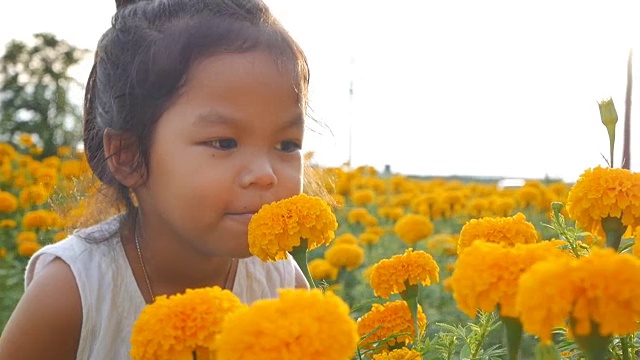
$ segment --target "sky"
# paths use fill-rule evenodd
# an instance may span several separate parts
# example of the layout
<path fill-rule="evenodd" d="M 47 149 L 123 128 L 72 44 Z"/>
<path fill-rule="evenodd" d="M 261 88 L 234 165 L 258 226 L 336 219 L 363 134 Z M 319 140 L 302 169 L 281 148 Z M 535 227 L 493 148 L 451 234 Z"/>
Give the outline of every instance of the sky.
<path fill-rule="evenodd" d="M 369 165 L 381 170 L 386 164 L 397 174 L 435 176 L 478 176 L 537 179 L 547 177 L 575 181 L 588 167 L 605 166 L 609 151 L 608 135 L 600 120 L 597 102 L 612 97 L 619 116 L 614 166 L 620 166 L 628 58 L 635 51 L 631 119 L 631 171 L 640 167 L 640 0 L 598 0 L 586 1 L 552 0 L 523 1 L 515 0 L 458 1 L 406 0 L 265 0 L 274 13 L 306 52 L 311 70 L 310 97 L 311 117 L 330 128 L 309 133 L 304 148 L 315 152 L 315 159 L 320 165 L 337 166 L 349 161 L 352 166 Z M 12 39 L 29 41 L 35 32 L 50 32 L 78 47 L 93 50 L 100 36 L 109 26 L 115 7 L 113 0 L 20 0 L 0 4 L 0 45 Z M 85 82 L 90 66 L 89 60 L 72 71 L 79 81 Z"/>

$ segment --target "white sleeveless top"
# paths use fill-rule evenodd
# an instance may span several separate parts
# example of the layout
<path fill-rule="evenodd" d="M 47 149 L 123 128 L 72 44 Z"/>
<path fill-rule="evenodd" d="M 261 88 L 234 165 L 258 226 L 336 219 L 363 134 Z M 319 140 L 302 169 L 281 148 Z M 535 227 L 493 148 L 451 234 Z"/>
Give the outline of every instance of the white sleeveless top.
<path fill-rule="evenodd" d="M 117 231 L 118 217 L 115 217 L 93 227 L 75 232 L 72 236 L 55 244 L 45 246 L 32 256 L 27 267 L 25 277 L 26 288 L 42 269 L 55 258 L 60 258 L 69 265 L 74 275 L 78 286 L 82 304 L 82 327 L 77 359 L 130 359 L 130 339 L 133 324 L 144 306 L 145 302 L 134 278 Z M 256 300 L 266 298 L 278 297 L 277 288 L 295 288 L 295 274 L 300 271 L 297 265 L 290 256 L 287 260 L 272 262 L 264 262 L 255 256 L 239 260 L 232 291 L 244 304 L 250 304 Z M 92 235 L 98 232 L 115 235 L 102 242 L 90 243 L 78 236 L 88 233 Z"/>

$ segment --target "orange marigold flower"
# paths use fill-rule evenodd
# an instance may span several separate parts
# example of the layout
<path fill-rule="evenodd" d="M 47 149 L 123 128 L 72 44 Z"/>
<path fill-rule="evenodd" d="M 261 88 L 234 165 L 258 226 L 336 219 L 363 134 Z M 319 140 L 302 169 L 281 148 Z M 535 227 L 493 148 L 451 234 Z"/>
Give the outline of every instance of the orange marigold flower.
<path fill-rule="evenodd" d="M 350 197 L 353 204 L 357 206 L 364 206 L 372 203 L 375 198 L 375 192 L 370 189 L 359 189 L 352 192 Z"/>
<path fill-rule="evenodd" d="M 34 144 L 33 139 L 31 134 L 24 133 L 22 134 L 21 134 L 18 140 L 19 144 L 23 146 L 24 147 L 29 147 L 33 145 Z"/>
<path fill-rule="evenodd" d="M 640 283 L 640 260 L 630 254 L 619 254 L 611 248 L 600 248 L 596 247 L 591 249 L 590 255 L 575 259 L 557 259 L 538 263 L 522 275 L 516 300 L 516 306 L 524 330 L 538 336 L 549 344 L 553 327 L 562 325 L 571 318 L 571 332 L 577 336 L 588 336 L 592 330 L 592 323 L 599 324 L 599 334 L 603 336 L 632 334 L 640 330 L 640 304 L 636 301 L 640 296 L 640 287 L 632 285 Z"/>
<path fill-rule="evenodd" d="M 633 230 L 640 225 L 640 174 L 633 173 L 626 169 L 597 167 L 592 169 L 587 169 L 579 178 L 569 192 L 567 203 L 567 210 L 571 218 L 575 219 L 578 227 L 597 235 L 601 238 L 605 238 L 605 234 L 602 228 L 602 219 L 609 217 L 620 218 L 623 225 L 628 226 Z"/>
<path fill-rule="evenodd" d="M 419 283 L 426 286 L 439 281 L 439 268 L 432 256 L 423 251 L 418 251 L 414 252 L 412 248 L 408 248 L 403 255 L 395 255 L 388 259 L 381 260 L 372 267 L 370 277 L 370 284 L 372 287 L 375 295 L 387 299 L 391 294 L 400 293 L 406 290 L 406 285 L 415 285 Z"/>
<path fill-rule="evenodd" d="M 394 231 L 406 244 L 411 245 L 416 243 L 416 242 L 425 238 L 432 234 L 434 230 L 434 226 L 430 219 L 427 216 L 411 213 L 401 217 L 394 226 Z"/>
<path fill-rule="evenodd" d="M 630 254 L 619 254 L 611 248 L 593 248 L 590 255 L 578 259 L 574 275 L 580 288 L 572 314 L 575 321 L 573 328 L 575 334 L 585 336 L 591 333 L 591 322 L 599 323 L 599 333 L 604 336 L 615 334 L 620 336 L 637 332 L 640 328 L 640 305 L 637 300 L 640 296 L 640 260 Z"/>
<path fill-rule="evenodd" d="M 451 289 L 458 308 L 471 317 L 475 317 L 478 308 L 486 312 L 494 311 L 499 305 L 501 315 L 507 317 L 517 317 L 515 305 L 518 281 L 521 275 L 535 263 L 553 257 L 570 257 L 569 253 L 558 248 L 565 242 L 556 240 L 530 244 L 517 244 L 513 247 L 505 247 L 500 244 L 477 241 L 472 244 L 463 252 L 459 256 L 450 283 Z"/>
<path fill-rule="evenodd" d="M 224 324 L 222 331 L 216 342 L 218 358 L 228 360 L 252 360 L 256 359 L 267 360 L 296 359 L 303 360 L 349 360 L 355 352 L 359 338 L 355 321 L 349 315 L 349 307 L 341 298 L 330 292 L 323 294 L 321 289 L 280 289 L 278 299 L 264 299 L 254 302 L 248 309 L 232 314 Z"/>
<path fill-rule="evenodd" d="M 25 257 L 30 257 L 42 247 L 40 244 L 35 241 L 22 241 L 24 242 L 19 242 L 17 245 L 19 255 Z"/>
<path fill-rule="evenodd" d="M 338 275 L 339 269 L 331 264 L 330 262 L 324 259 L 315 259 L 310 261 L 308 265 L 311 276 L 314 280 L 336 280 Z"/>
<path fill-rule="evenodd" d="M 75 159 L 70 159 L 63 162 L 60 167 L 60 173 L 62 177 L 68 180 L 71 180 L 75 178 L 79 178 L 83 175 L 84 171 L 82 161 Z"/>
<path fill-rule="evenodd" d="M 377 233 L 369 232 L 366 231 L 359 235 L 359 242 L 362 244 L 374 244 L 378 243 L 380 239 L 380 235 L 376 234 Z"/>
<path fill-rule="evenodd" d="M 215 352 L 215 339 L 219 334 L 224 320 L 233 313 L 247 307 L 229 290 L 224 290 L 216 286 L 212 287 L 195 289 L 187 289 L 185 293 L 168 296 L 157 296 L 155 302 L 144 307 L 133 326 L 131 340 L 132 347 L 130 354 L 133 360 L 152 359 L 192 359 L 193 350 L 204 348 L 211 352 Z"/>
<path fill-rule="evenodd" d="M 473 219 L 469 221 L 462 227 L 458 243 L 458 253 L 460 253 L 473 242 L 478 240 L 512 246 L 518 243 L 524 244 L 537 242 L 539 237 L 538 233 L 533 224 L 527 221 L 525 215 L 518 213 L 512 217 L 501 217 L 497 218 L 487 217 L 479 219 Z"/>
<path fill-rule="evenodd" d="M 48 210 L 44 210 L 40 209 L 27 212 L 24 216 L 22 220 L 22 225 L 24 229 L 48 229 L 55 226 L 59 217 L 55 212 Z"/>
<path fill-rule="evenodd" d="M 14 228 L 18 225 L 17 224 L 16 220 L 12 219 L 4 219 L 0 220 L 0 228 Z"/>
<path fill-rule="evenodd" d="M 357 244 L 358 240 L 358 239 L 354 234 L 350 233 L 345 233 L 336 237 L 332 242 L 333 245 L 340 244 L 353 244 L 351 245 Z"/>
<path fill-rule="evenodd" d="M 396 349 L 390 352 L 385 352 L 378 354 L 373 354 L 373 360 L 422 360 L 422 355 L 418 352 L 414 350 L 403 347 L 405 348 Z"/>
<path fill-rule="evenodd" d="M 16 157 L 17 153 L 15 149 L 11 144 L 7 143 L 0 143 L 0 163 L 9 159 L 12 159 Z"/>
<path fill-rule="evenodd" d="M 54 233 L 53 242 L 58 242 L 63 240 L 70 236 L 69 235 L 67 232 L 57 232 L 55 235 Z"/>
<path fill-rule="evenodd" d="M 575 258 L 560 258 L 547 261 L 542 261 L 534 265 L 520 277 L 516 299 L 516 309 L 525 332 L 539 336 L 542 343 L 551 343 L 551 335 L 554 327 L 565 327 L 565 322 L 572 309 L 577 294 L 573 279 L 570 275 L 575 272 Z"/>
<path fill-rule="evenodd" d="M 325 201 L 318 197 L 309 196 L 305 194 L 300 194 L 295 196 L 265 205 L 254 215 L 249 223 L 248 232 L 249 249 L 251 253 L 257 256 L 264 261 L 273 261 L 287 258 L 287 252 L 300 245 L 302 238 L 307 239 L 309 251 L 323 244 L 329 244 L 334 237 L 334 232 L 337 227 L 337 220 L 330 207 Z"/>
<path fill-rule="evenodd" d="M 384 341 L 376 350 L 378 352 L 395 347 L 398 343 L 405 344 L 412 343 L 415 337 L 414 321 L 409 308 L 406 302 L 402 300 L 398 300 L 381 304 L 373 304 L 371 310 L 362 316 L 357 322 L 358 332 L 361 337 L 369 334 L 362 342 L 362 349 L 372 349 L 377 342 Z M 427 327 L 427 320 L 421 306 L 418 304 L 418 325 L 422 334 Z"/>
<path fill-rule="evenodd" d="M 20 204 L 25 208 L 31 205 L 41 205 L 45 203 L 48 199 L 49 195 L 49 191 L 41 184 L 26 186 L 20 193 L 19 196 Z"/>
<path fill-rule="evenodd" d="M 350 224 L 361 223 L 367 218 L 371 215 L 367 209 L 365 208 L 354 208 L 349 211 L 347 215 L 347 219 Z"/>
<path fill-rule="evenodd" d="M 12 194 L 8 192 L 4 191 L 0 191 L 0 213 L 10 213 L 14 212 L 17 208 L 18 204 L 18 199 Z"/>
<path fill-rule="evenodd" d="M 57 150 L 57 155 L 60 157 L 67 157 L 73 154 L 73 149 L 69 146 L 61 145 L 63 146 L 59 146 Z"/>
<path fill-rule="evenodd" d="M 0 247 L 0 259 L 4 259 L 2 258 L 6 257 L 6 252 L 7 254 L 6 248 L 2 247 L 1 249 Z"/>
<path fill-rule="evenodd" d="M 35 233 L 37 232 L 29 231 L 22 231 L 17 235 L 16 239 L 16 243 L 29 242 L 37 242 L 39 236 Z"/>
<path fill-rule="evenodd" d="M 342 243 L 338 243 L 333 245 L 328 249 L 327 249 L 324 255 L 325 259 L 334 266 L 338 268 L 344 267 L 348 270 L 352 270 L 360 266 L 364 261 L 364 250 L 356 244 Z"/>

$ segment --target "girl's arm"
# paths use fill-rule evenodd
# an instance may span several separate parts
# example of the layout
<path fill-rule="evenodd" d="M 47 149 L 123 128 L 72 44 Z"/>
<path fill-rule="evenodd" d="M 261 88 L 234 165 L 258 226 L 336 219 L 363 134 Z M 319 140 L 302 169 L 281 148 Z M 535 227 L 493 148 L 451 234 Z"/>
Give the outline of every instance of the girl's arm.
<path fill-rule="evenodd" d="M 295 273 L 295 288 L 311 289 L 310 288 L 310 286 L 300 268 L 296 265 L 295 267 L 294 265 Z"/>
<path fill-rule="evenodd" d="M 73 274 L 69 266 L 60 259 L 55 259 L 43 269 L 27 288 L 13 313 L 0 338 L 0 360 L 9 360 L 54 359 L 67 360 L 76 359 L 82 323 L 82 307 L 79 291 Z"/>

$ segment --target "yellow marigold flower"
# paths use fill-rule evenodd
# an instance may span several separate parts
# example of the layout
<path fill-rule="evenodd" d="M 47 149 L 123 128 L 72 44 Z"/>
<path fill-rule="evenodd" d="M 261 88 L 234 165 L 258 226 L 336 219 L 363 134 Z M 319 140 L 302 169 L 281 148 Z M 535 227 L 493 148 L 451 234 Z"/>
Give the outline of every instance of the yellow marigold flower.
<path fill-rule="evenodd" d="M 16 243 L 29 242 L 37 242 L 39 236 L 35 233 L 37 232 L 29 231 L 22 231 L 17 235 L 16 239 Z"/>
<path fill-rule="evenodd" d="M 72 179 L 81 177 L 84 173 L 84 169 L 80 160 L 70 159 L 63 162 L 60 166 L 60 173 L 62 177 L 68 180 L 72 180 Z"/>
<path fill-rule="evenodd" d="M 335 238 L 332 242 L 333 245 L 340 244 L 357 244 L 358 239 L 357 238 L 354 234 L 350 233 L 343 233 Z"/>
<path fill-rule="evenodd" d="M 479 219 L 473 219 L 469 221 L 462 227 L 458 243 L 458 253 L 460 253 L 473 242 L 478 240 L 512 246 L 518 243 L 527 244 L 538 242 L 539 235 L 533 224 L 527 221 L 525 216 L 521 213 L 518 213 L 512 217 L 507 217 L 497 218 L 487 217 Z"/>
<path fill-rule="evenodd" d="M 353 204 L 357 206 L 364 206 L 372 203 L 375 198 L 375 194 L 373 190 L 369 189 L 360 189 L 352 192 L 350 197 Z"/>
<path fill-rule="evenodd" d="M 29 147 L 33 145 L 34 144 L 33 139 L 31 134 L 24 133 L 22 134 L 21 134 L 18 140 L 20 145 L 21 145 L 24 147 Z"/>
<path fill-rule="evenodd" d="M 73 151 L 73 150 L 70 146 L 62 145 L 63 146 L 59 146 L 57 150 L 57 155 L 60 157 L 67 157 L 72 155 Z"/>
<path fill-rule="evenodd" d="M 16 220 L 12 219 L 4 219 L 0 220 L 0 228 L 14 228 L 18 225 L 17 224 Z"/>
<path fill-rule="evenodd" d="M 18 200 L 14 195 L 9 192 L 5 191 L 0 191 L 0 213 L 11 213 L 15 211 L 17 209 L 18 205 Z"/>
<path fill-rule="evenodd" d="M 70 235 L 66 232 L 57 232 L 55 235 L 54 233 L 53 242 L 58 242 L 63 240 L 65 239 Z"/>
<path fill-rule="evenodd" d="M 328 249 L 327 249 L 324 255 L 325 259 L 335 267 L 340 268 L 344 267 L 348 270 L 352 270 L 360 266 L 364 261 L 364 250 L 356 244 L 342 243 L 334 244 Z"/>
<path fill-rule="evenodd" d="M 287 252 L 300 245 L 302 237 L 308 241 L 308 250 L 311 250 L 323 244 L 329 244 L 334 237 L 334 232 L 337 227 L 336 218 L 328 204 L 320 198 L 302 194 L 265 205 L 253 216 L 249 224 L 248 231 L 249 251 L 264 261 L 286 259 Z"/>
<path fill-rule="evenodd" d="M 144 307 L 133 326 L 131 338 L 131 356 L 133 360 L 152 359 L 192 359 L 192 352 L 200 347 L 215 353 L 215 339 L 219 335 L 224 320 L 233 313 L 247 307 L 231 292 L 217 287 L 187 289 L 185 293 L 168 296 L 157 296 L 155 302 Z"/>
<path fill-rule="evenodd" d="M 619 254 L 611 248 L 602 248 L 594 247 L 590 254 L 579 259 L 544 261 L 535 265 L 521 277 L 516 303 L 524 331 L 540 336 L 543 341 L 551 342 L 551 328 L 561 325 L 571 318 L 571 330 L 575 336 L 588 336 L 592 330 L 592 323 L 599 324 L 599 334 L 603 336 L 632 334 L 640 330 L 640 304 L 636 301 L 640 296 L 640 287 L 631 284 L 640 284 L 640 259 L 628 254 Z"/>
<path fill-rule="evenodd" d="M 400 293 L 406 290 L 406 285 L 415 285 L 419 283 L 426 286 L 439 281 L 439 268 L 432 256 L 423 251 L 418 251 L 414 252 L 412 248 L 408 248 L 403 255 L 395 255 L 388 259 L 384 259 L 375 264 L 371 270 L 370 279 L 370 284 L 372 287 L 375 295 L 387 299 L 391 294 Z"/>
<path fill-rule="evenodd" d="M 310 260 L 308 265 L 310 274 L 314 280 L 336 280 L 338 275 L 339 269 L 331 264 L 330 262 L 324 259 L 318 259 Z"/>
<path fill-rule="evenodd" d="M 337 194 L 333 194 L 330 196 L 332 196 L 334 203 L 337 208 L 342 208 L 345 206 L 346 202 L 345 198 L 343 195 Z"/>
<path fill-rule="evenodd" d="M 380 235 L 378 235 L 372 232 L 366 232 L 366 231 L 361 234 L 360 233 L 359 242 L 362 244 L 374 244 L 378 243 L 380 239 Z"/>
<path fill-rule="evenodd" d="M 640 174 L 633 173 L 628 170 L 619 168 L 607 168 L 598 167 L 591 169 L 587 169 L 579 178 L 570 190 L 567 201 L 567 210 L 571 218 L 575 219 L 578 227 L 595 234 L 601 238 L 605 238 L 605 234 L 602 228 L 602 219 L 609 217 L 620 218 L 623 225 L 628 226 L 633 230 L 640 225 Z"/>
<path fill-rule="evenodd" d="M 425 238 L 432 234 L 434 230 L 434 225 L 428 217 L 418 214 L 410 213 L 400 218 L 396 223 L 394 227 L 394 231 L 402 241 L 409 245 L 415 244 L 416 242 Z"/>
<path fill-rule="evenodd" d="M 25 242 L 20 242 L 17 244 L 18 252 L 19 255 L 25 257 L 29 257 L 31 256 L 42 247 L 40 244 L 34 241 L 23 241 Z"/>
<path fill-rule="evenodd" d="M 7 143 L 0 143 L 0 160 L 4 158 L 5 159 L 12 159 L 17 156 L 17 152 L 15 149 L 11 144 Z"/>
<path fill-rule="evenodd" d="M 569 258 L 560 258 L 547 261 L 542 261 L 534 265 L 520 277 L 516 301 L 516 309 L 525 332 L 539 336 L 542 343 L 551 343 L 552 329 L 556 327 L 565 327 L 565 321 L 572 309 L 577 294 L 573 279 L 570 275 L 575 272 L 575 259 Z"/>
<path fill-rule="evenodd" d="M 406 344 L 412 343 L 415 337 L 415 333 L 414 322 L 409 308 L 406 302 L 402 300 L 397 300 L 381 304 L 373 304 L 371 310 L 362 316 L 357 322 L 358 332 L 361 338 L 367 334 L 372 333 L 362 341 L 362 349 L 372 349 L 375 343 L 393 336 L 376 350 L 381 351 L 394 347 L 397 343 Z M 420 329 L 420 333 L 423 333 L 427 324 L 427 319 L 420 305 L 418 305 L 418 325 Z"/>
<path fill-rule="evenodd" d="M 474 242 L 463 252 L 459 256 L 452 276 L 450 285 L 458 308 L 472 318 L 476 315 L 478 309 L 488 312 L 495 310 L 499 306 L 501 316 L 516 318 L 517 316 L 515 305 L 518 281 L 521 275 L 534 264 L 545 259 L 559 257 L 570 257 L 569 253 L 557 248 L 565 242 L 553 240 L 532 244 L 517 244 L 513 247 L 505 247 L 500 244 L 478 241 Z"/>
<path fill-rule="evenodd" d="M 422 355 L 418 352 L 414 350 L 405 347 L 403 348 L 397 349 L 390 352 L 385 352 L 378 354 L 373 354 L 373 360 L 422 360 Z"/>
<path fill-rule="evenodd" d="M 37 156 L 41 155 L 43 151 L 43 148 L 38 146 L 31 146 L 29 149 L 30 154 Z"/>
<path fill-rule="evenodd" d="M 608 336 L 613 334 L 620 335 L 625 335 L 637 332 L 640 328 L 640 305 L 637 300 L 640 296 L 640 265 L 640 260 L 630 254 L 619 254 L 611 248 L 593 248 L 590 255 L 578 259 L 574 275 L 580 288 L 572 313 L 575 322 L 573 326 L 575 335 L 581 335 L 585 336 L 591 333 L 591 322 L 599 324 L 599 335 Z"/>
<path fill-rule="evenodd" d="M 385 228 L 384 228 L 380 226 L 369 226 L 371 227 L 366 227 L 364 231 L 366 233 L 372 233 L 377 235 L 380 236 L 384 235 L 386 232 Z"/>
<path fill-rule="evenodd" d="M 60 167 L 61 161 L 60 157 L 54 156 L 49 156 L 49 157 L 42 159 L 42 164 L 47 168 L 54 169 L 54 170 Z"/>
<path fill-rule="evenodd" d="M 385 206 L 378 209 L 378 215 L 384 218 L 391 219 L 389 220 L 395 221 L 399 220 L 401 217 L 405 215 L 405 212 L 403 207 L 397 206 Z"/>
<path fill-rule="evenodd" d="M 54 212 L 48 210 L 44 210 L 40 209 L 27 212 L 24 216 L 22 220 L 22 225 L 24 229 L 48 229 L 56 225 L 56 221 L 58 217 Z"/>
<path fill-rule="evenodd" d="M 26 187 L 20 192 L 19 197 L 20 204 L 25 208 L 31 205 L 41 205 L 48 201 L 49 195 L 49 191 L 45 187 L 39 184 Z"/>
<path fill-rule="evenodd" d="M 431 253 L 444 253 L 449 255 L 453 255 L 457 254 L 458 236 L 450 234 L 443 233 L 435 234 L 435 235 L 428 239 L 427 244 L 427 249 L 429 249 Z"/>
<path fill-rule="evenodd" d="M 490 200 L 492 211 L 495 216 L 504 217 L 511 215 L 516 207 L 516 200 L 511 196 L 497 195 L 491 197 Z"/>
<path fill-rule="evenodd" d="M 371 215 L 366 208 L 355 208 L 351 210 L 350 210 L 347 216 L 347 219 L 350 224 L 360 223 L 364 220 Z"/>
<path fill-rule="evenodd" d="M 349 360 L 355 352 L 359 338 L 355 321 L 350 317 L 348 305 L 340 298 L 332 293 L 323 294 L 320 289 L 281 289 L 279 299 L 265 299 L 256 301 L 246 310 L 232 314 L 224 324 L 222 331 L 216 342 L 218 359 L 233 360 L 279 360 L 286 359 L 309 360 Z"/>

